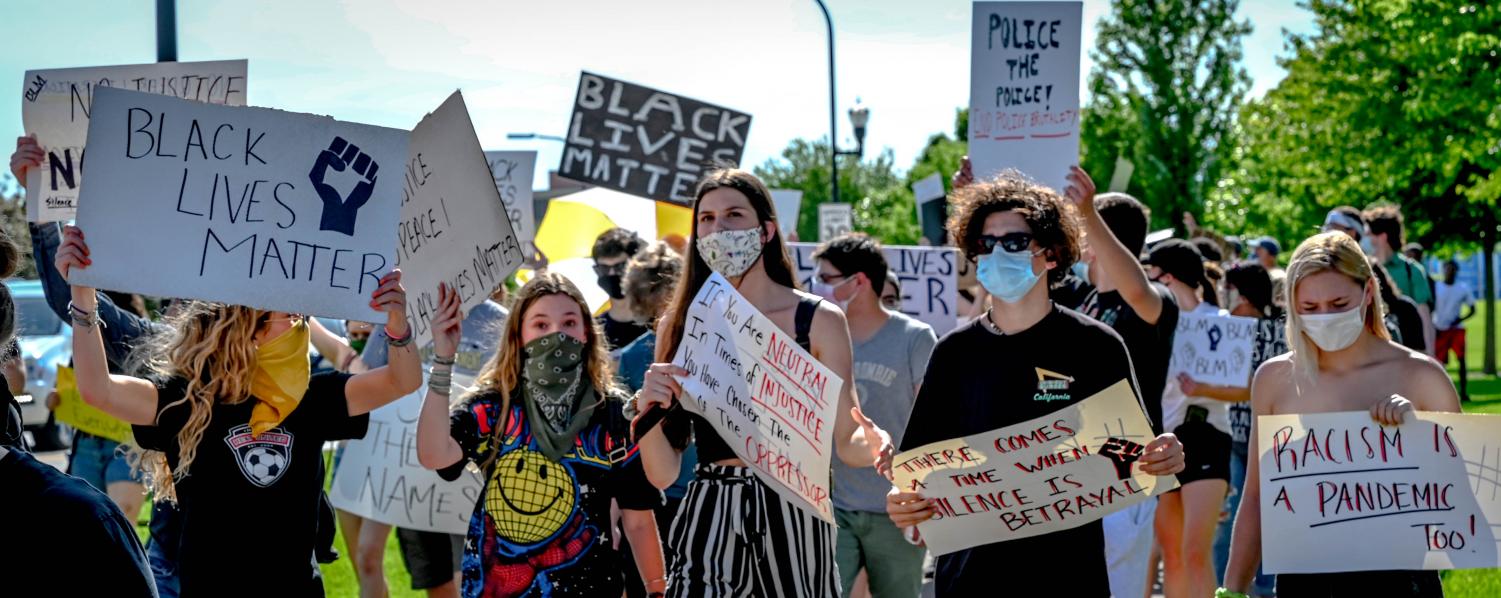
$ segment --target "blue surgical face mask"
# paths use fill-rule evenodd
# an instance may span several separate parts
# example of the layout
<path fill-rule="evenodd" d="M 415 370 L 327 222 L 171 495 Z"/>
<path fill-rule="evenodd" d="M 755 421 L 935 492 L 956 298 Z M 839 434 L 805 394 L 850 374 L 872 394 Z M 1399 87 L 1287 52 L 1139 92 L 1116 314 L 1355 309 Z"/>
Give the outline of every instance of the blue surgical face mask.
<path fill-rule="evenodd" d="M 1084 282 L 1090 282 L 1089 275 L 1089 264 L 1081 260 L 1076 262 L 1072 265 L 1071 270 L 1074 276 Z"/>
<path fill-rule="evenodd" d="M 978 280 L 988 293 L 1006 303 L 1017 303 L 1040 281 L 1041 276 L 1033 271 L 1032 260 L 1034 253 L 1028 250 L 1012 253 L 998 246 L 990 253 L 980 258 L 976 273 Z"/>
<path fill-rule="evenodd" d="M 1368 256 L 1375 256 L 1377 253 L 1376 249 L 1369 235 L 1363 235 L 1359 242 L 1362 251 Z"/>

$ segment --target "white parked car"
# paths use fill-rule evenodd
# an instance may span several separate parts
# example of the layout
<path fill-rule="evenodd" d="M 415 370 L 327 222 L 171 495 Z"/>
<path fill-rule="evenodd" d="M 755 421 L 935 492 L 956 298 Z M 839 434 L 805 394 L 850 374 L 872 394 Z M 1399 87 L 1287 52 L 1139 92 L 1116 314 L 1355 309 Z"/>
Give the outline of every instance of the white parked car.
<path fill-rule="evenodd" d="M 55 386 L 57 367 L 71 362 L 71 327 L 64 323 L 48 306 L 39 281 L 31 280 L 6 281 L 16 307 L 17 321 L 16 331 L 27 380 L 24 392 L 16 396 L 21 406 L 24 427 L 33 435 L 37 450 L 56 450 L 66 448 L 71 444 L 71 428 L 55 421 L 45 404 L 46 398 Z"/>

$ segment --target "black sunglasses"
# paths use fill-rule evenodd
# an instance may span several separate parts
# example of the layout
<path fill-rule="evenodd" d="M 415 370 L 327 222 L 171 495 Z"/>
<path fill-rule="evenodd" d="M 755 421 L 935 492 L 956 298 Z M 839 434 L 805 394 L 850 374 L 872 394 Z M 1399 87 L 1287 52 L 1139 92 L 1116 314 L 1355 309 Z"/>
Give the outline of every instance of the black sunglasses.
<path fill-rule="evenodd" d="M 596 264 L 592 267 L 597 275 L 604 275 L 623 274 L 627 268 L 627 262 L 621 262 L 621 263 L 610 265 Z"/>
<path fill-rule="evenodd" d="M 1013 253 L 1020 252 L 1028 249 L 1033 239 L 1033 234 L 1025 232 L 1013 232 L 1002 236 L 982 235 L 978 236 L 978 243 L 985 254 L 992 253 L 997 245 L 1001 246 L 1005 251 Z"/>

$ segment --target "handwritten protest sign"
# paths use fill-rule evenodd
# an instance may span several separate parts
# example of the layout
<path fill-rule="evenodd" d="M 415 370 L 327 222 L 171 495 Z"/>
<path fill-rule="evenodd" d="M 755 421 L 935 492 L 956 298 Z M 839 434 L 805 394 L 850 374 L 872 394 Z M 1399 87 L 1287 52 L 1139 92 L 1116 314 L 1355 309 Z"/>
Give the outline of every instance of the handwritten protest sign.
<path fill-rule="evenodd" d="M 54 411 L 55 418 L 83 432 L 125 444 L 133 444 L 133 431 L 130 425 L 84 402 L 77 387 L 75 375 L 71 368 L 60 365 L 57 369 L 56 389 L 59 399 L 57 407 Z"/>
<path fill-rule="evenodd" d="M 29 197 L 27 202 L 28 220 L 35 222 L 67 221 L 74 218 L 83 172 L 83 161 L 92 100 L 96 89 L 114 87 L 202 102 L 235 106 L 246 105 L 247 60 L 204 62 L 168 62 L 144 64 L 26 71 L 22 96 L 22 115 L 25 132 L 36 135 L 47 154 L 43 166 L 29 170 L 25 183 Z"/>
<path fill-rule="evenodd" d="M 1265 415 L 1257 418 L 1258 429 L 1262 562 L 1266 573 L 1304 573 L 1378 570 L 1422 570 L 1499 567 L 1501 562 L 1497 531 L 1501 529 L 1501 416 L 1418 412 L 1400 427 L 1381 427 L 1365 411 L 1303 415 Z"/>
<path fill-rule="evenodd" d="M 941 247 L 884 246 L 883 253 L 890 269 L 896 273 L 901 287 L 901 312 L 928 324 L 939 337 L 957 326 L 957 249 Z M 811 257 L 818 244 L 811 243 L 790 243 L 796 278 L 804 288 L 810 288 L 817 271 L 817 262 Z"/>
<path fill-rule="evenodd" d="M 578 88 L 575 105 L 559 175 L 589 184 L 611 188 L 642 197 L 682 204 L 692 203 L 694 186 L 709 162 L 716 160 L 738 163 L 744 150 L 752 116 L 727 108 L 583 71 Z"/>
<path fill-rule="evenodd" d="M 681 381 L 685 395 L 681 404 L 687 409 L 702 416 L 767 485 L 794 504 L 827 521 L 834 521 L 830 496 L 830 468 L 836 412 L 844 381 L 822 365 L 743 297 L 717 272 L 706 281 L 686 313 L 685 331 L 673 363 L 689 371 L 689 376 Z"/>
<path fill-rule="evenodd" d="M 485 151 L 485 157 L 492 173 L 494 183 L 498 190 L 518 239 L 524 248 L 535 240 L 537 230 L 532 183 L 535 169 L 537 151 Z"/>
<path fill-rule="evenodd" d="M 798 190 L 779 190 L 775 189 L 771 192 L 780 231 L 784 238 L 796 232 L 803 192 Z"/>
<path fill-rule="evenodd" d="M 977 180 L 989 177 L 1011 167 L 1061 192 L 1066 186 L 1068 167 L 1078 162 L 1079 151 L 1080 95 L 1079 90 L 1081 47 L 1082 2 L 977 2 L 973 4 L 969 153 Z"/>
<path fill-rule="evenodd" d="M 935 173 L 912 184 L 919 226 L 922 236 L 929 244 L 942 245 L 946 240 L 944 232 L 946 216 L 946 194 L 941 175 Z"/>
<path fill-rule="evenodd" d="M 1258 325 L 1254 318 L 1223 315 L 1188 313 L 1179 314 L 1169 370 L 1169 380 L 1174 379 L 1178 373 L 1186 373 L 1198 383 L 1244 388 L 1249 385 L 1252 368 L 1252 360 Z"/>
<path fill-rule="evenodd" d="M 823 203 L 819 206 L 819 243 L 847 234 L 853 230 L 852 205 L 847 203 Z"/>
<path fill-rule="evenodd" d="M 418 176 L 409 164 L 406 131 L 336 121 L 332 118 L 260 108 L 221 106 L 104 87 L 95 91 L 90 126 L 90 184 L 83 186 L 78 220 L 92 251 L 93 266 L 74 274 L 76 284 L 146 295 L 221 301 L 265 309 L 382 323 L 387 315 L 370 307 L 370 295 L 394 264 L 403 180 Z"/>
<path fill-rule="evenodd" d="M 403 268 L 403 284 L 408 293 L 407 311 L 417 347 L 424 347 L 432 338 L 432 321 L 438 314 L 437 283 L 445 282 L 458 293 L 463 312 L 487 299 L 521 265 L 524 256 L 460 92 L 454 92 L 437 110 L 422 120 L 411 133 L 402 202 L 397 265 Z"/>
<path fill-rule="evenodd" d="M 462 535 L 467 533 L 470 518 L 483 486 L 479 473 L 469 468 L 454 482 L 443 481 L 436 473 L 421 466 L 418 460 L 416 445 L 416 426 L 427 390 L 425 386 L 416 392 L 370 413 L 368 432 L 364 438 L 347 442 L 328 495 L 336 508 L 373 520 L 407 529 Z"/>
<path fill-rule="evenodd" d="M 936 517 L 917 526 L 930 551 L 937 556 L 986 544 L 1047 534 L 1083 525 L 1179 486 L 1175 477 L 1144 474 L 1134 465 L 1155 435 L 1128 382 L 1122 380 L 1104 391 L 1047 416 L 985 433 L 925 445 L 896 455 L 893 462 L 894 484 L 903 491 L 916 492 L 935 502 Z"/>

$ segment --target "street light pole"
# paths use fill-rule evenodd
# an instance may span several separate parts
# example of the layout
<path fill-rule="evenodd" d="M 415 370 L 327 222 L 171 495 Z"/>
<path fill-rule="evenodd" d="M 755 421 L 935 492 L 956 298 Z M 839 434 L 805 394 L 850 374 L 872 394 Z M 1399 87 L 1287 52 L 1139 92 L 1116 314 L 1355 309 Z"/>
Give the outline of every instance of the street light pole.
<path fill-rule="evenodd" d="M 532 132 L 511 132 L 506 135 L 507 139 L 514 140 L 528 140 L 537 139 L 550 141 L 554 141 L 567 144 L 567 140 L 563 137 L 536 133 Z"/>
<path fill-rule="evenodd" d="M 828 51 L 829 96 L 830 133 L 832 202 L 836 203 L 840 202 L 838 168 L 839 152 L 837 146 L 838 141 L 837 132 L 836 86 L 835 67 L 835 41 L 831 15 L 823 0 L 815 0 L 821 10 L 826 22 Z"/>
<path fill-rule="evenodd" d="M 156 0 L 156 28 L 157 62 L 177 62 L 177 48 L 175 0 Z"/>

